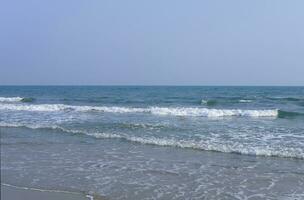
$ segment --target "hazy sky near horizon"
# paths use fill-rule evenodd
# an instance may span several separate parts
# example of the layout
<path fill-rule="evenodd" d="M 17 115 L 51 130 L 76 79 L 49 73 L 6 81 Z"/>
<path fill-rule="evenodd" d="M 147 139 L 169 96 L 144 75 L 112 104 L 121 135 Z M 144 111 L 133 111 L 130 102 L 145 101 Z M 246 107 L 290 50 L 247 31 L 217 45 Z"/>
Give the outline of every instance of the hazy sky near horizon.
<path fill-rule="evenodd" d="M 80 85 L 84 84 L 137 85 L 270 85 L 304 85 L 304 0 L 287 1 L 281 0 L 231 0 L 227 1 L 223 0 L 190 0 L 186 1 L 176 0 L 155 0 L 151 1 L 135 0 L 91 0 L 87 1 L 83 0 L 64 1 L 60 0 L 2 0 L 0 4 L 0 84 L 57 84 Z"/>

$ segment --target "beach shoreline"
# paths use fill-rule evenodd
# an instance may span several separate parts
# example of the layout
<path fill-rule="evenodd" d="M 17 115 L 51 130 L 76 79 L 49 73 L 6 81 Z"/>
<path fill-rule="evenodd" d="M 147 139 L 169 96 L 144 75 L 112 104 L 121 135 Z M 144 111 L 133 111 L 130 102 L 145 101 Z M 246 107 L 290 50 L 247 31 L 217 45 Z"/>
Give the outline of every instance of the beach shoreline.
<path fill-rule="evenodd" d="M 25 200 L 38 200 L 42 199 L 47 200 L 101 200 L 101 198 L 88 194 L 81 192 L 74 192 L 68 191 L 54 190 L 40 189 L 36 188 L 24 187 L 17 186 L 4 183 L 1 183 L 1 199 L 6 200 L 16 200 L 20 199 Z"/>
<path fill-rule="evenodd" d="M 68 199 L 87 200 L 86 194 L 92 195 L 95 199 L 130 199 L 134 200 L 149 199 L 161 200 L 166 199 L 178 200 L 183 199 L 303 199 L 304 173 L 304 130 L 303 126 L 304 112 L 304 87 L 289 88 L 285 87 L 208 87 L 201 86 L 177 87 L 166 87 L 93 86 L 69 87 L 59 86 L 5 87 L 0 85 L 1 183 L 14 185 L 22 188 L 3 187 L 3 199 L 34 199 L 59 200 Z M 77 192 L 74 195 L 64 191 Z M 57 193 L 52 190 L 62 190 Z M 46 195 L 43 198 L 36 195 Z"/>

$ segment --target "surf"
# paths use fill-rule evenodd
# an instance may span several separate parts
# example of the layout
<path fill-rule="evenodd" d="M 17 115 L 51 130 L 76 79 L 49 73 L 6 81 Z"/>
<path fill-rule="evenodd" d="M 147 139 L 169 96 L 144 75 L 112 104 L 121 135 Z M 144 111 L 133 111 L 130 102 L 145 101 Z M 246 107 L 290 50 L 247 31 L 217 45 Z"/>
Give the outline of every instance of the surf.
<path fill-rule="evenodd" d="M 303 149 L 299 148 L 287 147 L 277 148 L 262 146 L 247 146 L 240 144 L 221 143 L 211 140 L 205 140 L 183 139 L 163 137 L 147 136 L 138 136 L 130 135 L 122 133 L 100 132 L 92 132 L 81 130 L 64 128 L 60 126 L 55 125 L 51 126 L 37 125 L 29 125 L 14 123 L 0 123 L 0 127 L 20 128 L 37 129 L 44 129 L 66 133 L 85 135 L 91 137 L 98 139 L 117 139 L 122 140 L 126 142 L 131 142 L 141 144 L 168 147 L 181 148 L 197 150 L 206 151 L 211 151 L 216 152 L 237 154 L 253 156 L 274 157 L 278 157 L 298 159 L 304 159 L 304 153 Z"/>
<path fill-rule="evenodd" d="M 29 97 L 0 97 L 0 102 L 13 102 L 11 103 L 16 102 L 32 102 L 36 99 L 35 98 Z"/>
<path fill-rule="evenodd" d="M 34 105 L 14 104 L 0 104 L 0 110 L 20 111 L 43 112 L 72 112 L 70 111 L 79 112 L 95 112 L 118 113 L 122 114 L 125 113 L 144 113 L 156 115 L 168 115 L 172 116 L 193 117 L 229 117 L 233 116 L 244 117 L 278 117 L 278 109 L 247 110 L 237 109 L 213 109 L 197 107 L 128 107 L 106 106 L 81 106 L 61 104 L 38 104 Z"/>

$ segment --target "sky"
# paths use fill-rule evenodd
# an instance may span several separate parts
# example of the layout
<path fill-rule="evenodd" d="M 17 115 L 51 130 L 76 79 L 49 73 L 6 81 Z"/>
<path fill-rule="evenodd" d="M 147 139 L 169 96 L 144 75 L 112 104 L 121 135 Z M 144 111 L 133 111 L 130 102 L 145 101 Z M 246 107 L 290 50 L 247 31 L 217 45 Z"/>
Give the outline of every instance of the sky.
<path fill-rule="evenodd" d="M 300 85 L 304 86 L 304 0 L 287 0 L 166 0 L 59 0 L 1 0 L 0 5 L 0 85 Z"/>

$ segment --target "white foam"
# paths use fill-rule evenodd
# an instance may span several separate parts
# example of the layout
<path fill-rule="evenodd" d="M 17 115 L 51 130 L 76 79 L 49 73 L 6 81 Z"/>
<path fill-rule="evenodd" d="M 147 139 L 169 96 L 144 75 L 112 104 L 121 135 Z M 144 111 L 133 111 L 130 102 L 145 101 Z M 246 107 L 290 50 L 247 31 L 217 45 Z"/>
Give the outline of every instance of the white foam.
<path fill-rule="evenodd" d="M 152 107 L 151 109 L 151 113 L 154 114 L 163 115 L 184 116 L 195 116 L 212 117 L 216 117 L 235 116 L 239 116 L 260 117 L 275 117 L 279 114 L 277 109 L 271 110 L 250 110 L 230 109 L 217 109 L 197 108 L 185 108 L 181 107 L 177 108 Z"/>
<path fill-rule="evenodd" d="M 94 106 L 76 106 L 61 104 L 41 104 L 35 105 L 31 104 L 31 105 L 10 104 L 0 104 L 0 110 L 5 110 L 26 111 L 37 111 L 46 112 L 67 111 L 71 111 L 69 110 L 76 111 L 84 112 L 87 111 L 96 111 L 109 112 L 118 113 L 139 112 L 144 112 L 147 110 L 143 108 L 138 108 L 118 107 L 112 107 L 100 106 L 102 107 Z"/>
<path fill-rule="evenodd" d="M 0 110 L 25 111 L 53 112 L 60 111 L 73 111 L 82 112 L 95 111 L 113 113 L 149 113 L 157 115 L 187 116 L 191 116 L 198 117 L 198 116 L 205 117 L 214 117 L 237 116 L 260 117 L 275 117 L 279 114 L 277 109 L 267 110 L 252 110 L 230 109 L 212 109 L 196 107 L 153 107 L 141 108 L 125 107 L 121 107 L 109 106 L 111 107 L 103 106 L 76 106 L 61 104 L 44 104 L 32 105 L 8 104 L 0 104 Z"/>
<path fill-rule="evenodd" d="M 207 104 L 208 102 L 208 100 L 206 100 L 202 99 L 201 102 L 201 104 Z"/>
<path fill-rule="evenodd" d="M 19 97 L 0 97 L 0 102 L 18 102 L 23 100 L 23 98 Z"/>
<path fill-rule="evenodd" d="M 182 140 L 178 140 L 173 138 L 167 138 L 145 137 L 141 137 L 122 135 L 118 134 L 106 133 L 85 133 L 85 134 L 99 138 L 103 138 L 107 139 L 114 138 L 124 139 L 131 142 L 135 142 L 143 144 L 147 144 L 161 146 L 167 146 L 183 148 L 188 148 L 201 150 L 214 151 L 226 153 L 235 153 L 247 155 L 262 156 L 287 157 L 293 158 L 304 159 L 304 153 L 303 149 L 297 148 L 293 148 L 283 147 L 279 149 L 264 147 L 246 147 L 242 145 L 237 145 L 223 144 L 207 141 Z"/>
<path fill-rule="evenodd" d="M 37 124 L 33 124 L 17 123 L 11 123 L 3 122 L 4 121 L 0 122 L 0 127 L 11 127 L 13 128 L 24 127 L 32 129 L 58 129 L 63 131 L 67 131 L 67 130 L 58 126 L 54 125 L 49 125 Z"/>
<path fill-rule="evenodd" d="M 238 101 L 241 103 L 247 103 L 252 102 L 252 100 L 242 99 Z"/>
<path fill-rule="evenodd" d="M 72 194 L 83 195 L 82 193 L 68 191 L 58 190 L 49 190 L 36 188 L 24 187 L 17 186 L 9 184 L 3 183 L 0 184 L 8 187 L 13 187 L 18 189 L 29 190 L 43 192 L 47 192 L 62 193 Z"/>
<path fill-rule="evenodd" d="M 73 130 L 54 125 L 55 126 L 33 125 L 27 125 L 19 123 L 10 123 L 0 122 L 0 127 L 25 127 L 33 129 L 42 129 L 46 128 L 51 129 L 58 130 L 69 133 L 79 134 L 83 134 L 97 138 L 102 139 L 122 139 L 130 142 L 134 142 L 142 144 L 148 144 L 150 145 L 165 146 L 183 148 L 197 149 L 200 150 L 213 151 L 227 153 L 235 153 L 247 155 L 261 156 L 265 156 L 284 157 L 291 158 L 304 159 L 304 149 L 300 148 L 284 147 L 256 146 L 245 145 L 238 143 L 232 143 L 208 140 L 198 140 L 171 138 L 161 138 L 150 136 L 134 136 L 121 133 L 92 132 L 90 132 L 79 130 Z"/>

